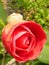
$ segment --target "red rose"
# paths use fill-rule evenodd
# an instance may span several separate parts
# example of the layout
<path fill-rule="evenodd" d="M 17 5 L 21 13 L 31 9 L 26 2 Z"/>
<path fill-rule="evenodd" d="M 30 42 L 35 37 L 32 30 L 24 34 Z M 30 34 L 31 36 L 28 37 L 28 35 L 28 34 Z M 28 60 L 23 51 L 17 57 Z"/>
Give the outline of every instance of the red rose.
<path fill-rule="evenodd" d="M 44 31 L 40 25 L 32 21 L 24 21 L 26 22 L 21 24 L 17 24 L 13 25 L 12 23 L 7 24 L 3 30 L 2 33 L 2 40 L 5 47 L 9 54 L 13 56 L 16 60 L 16 61 L 21 62 L 25 62 L 29 60 L 32 60 L 38 57 L 39 53 L 40 54 L 43 47 L 46 41 L 46 35 Z"/>

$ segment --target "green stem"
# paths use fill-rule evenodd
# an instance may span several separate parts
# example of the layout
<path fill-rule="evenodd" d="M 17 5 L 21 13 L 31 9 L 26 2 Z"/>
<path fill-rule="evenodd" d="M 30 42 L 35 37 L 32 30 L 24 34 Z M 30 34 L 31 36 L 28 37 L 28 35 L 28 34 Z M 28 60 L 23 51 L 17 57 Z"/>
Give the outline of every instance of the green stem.
<path fill-rule="evenodd" d="M 6 52 L 5 50 L 3 54 L 2 65 L 5 65 L 5 62 Z"/>

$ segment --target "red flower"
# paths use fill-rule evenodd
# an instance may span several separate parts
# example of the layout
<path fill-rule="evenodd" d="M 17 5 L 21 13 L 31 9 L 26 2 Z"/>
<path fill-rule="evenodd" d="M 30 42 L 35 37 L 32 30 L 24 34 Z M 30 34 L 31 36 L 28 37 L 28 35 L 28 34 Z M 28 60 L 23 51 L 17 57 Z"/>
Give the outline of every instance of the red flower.
<path fill-rule="evenodd" d="M 40 54 L 43 47 L 46 41 L 46 35 L 44 31 L 40 25 L 32 21 L 24 21 L 26 22 L 21 24 L 17 24 L 13 25 L 12 23 L 7 24 L 3 30 L 2 33 L 2 40 L 5 47 L 9 54 L 13 56 L 16 60 L 16 61 L 21 62 L 25 62 L 29 60 L 32 60 L 38 57 L 39 53 Z"/>

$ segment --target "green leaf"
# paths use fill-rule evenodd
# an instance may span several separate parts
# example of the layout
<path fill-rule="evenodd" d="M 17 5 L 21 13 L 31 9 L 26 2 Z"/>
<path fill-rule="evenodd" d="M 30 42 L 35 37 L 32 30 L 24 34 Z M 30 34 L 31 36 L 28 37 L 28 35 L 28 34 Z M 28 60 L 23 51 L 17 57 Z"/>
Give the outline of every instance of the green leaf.
<path fill-rule="evenodd" d="M 4 22 L 0 19 L 0 27 L 3 26 L 5 26 Z"/>
<path fill-rule="evenodd" d="M 6 23 L 7 13 L 6 13 L 2 4 L 1 0 L 0 1 L 0 36 L 2 32 L 2 30 L 3 28 Z"/>
<path fill-rule="evenodd" d="M 49 30 L 45 28 L 45 30 L 47 37 L 46 45 L 49 45 Z"/>
<path fill-rule="evenodd" d="M 3 53 L 1 52 L 2 48 L 1 43 L 0 44 L 0 53 Z"/>
<path fill-rule="evenodd" d="M 6 54 L 5 64 L 11 60 L 12 58 L 13 57 L 8 54 Z"/>
<path fill-rule="evenodd" d="M 30 65 L 47 65 L 41 62 L 37 59 L 32 61 L 31 61 Z"/>
<path fill-rule="evenodd" d="M 0 37 L 2 33 L 2 30 L 5 25 L 3 21 L 3 20 L 0 19 Z"/>
<path fill-rule="evenodd" d="M 4 22 L 5 23 L 6 23 L 7 13 L 6 13 L 2 4 L 1 0 L 0 1 L 0 20 L 1 18 Z"/>
<path fill-rule="evenodd" d="M 41 62 L 37 59 L 34 60 L 31 60 L 27 62 L 21 64 L 24 65 L 47 65 Z"/>
<path fill-rule="evenodd" d="M 48 45 L 44 45 L 46 46 L 44 47 L 42 52 L 38 58 L 38 60 L 42 62 L 42 63 L 49 64 L 49 46 Z"/>
<path fill-rule="evenodd" d="M 0 41 L 0 53 L 2 54 L 4 52 L 4 48 L 3 47 L 2 41 Z"/>

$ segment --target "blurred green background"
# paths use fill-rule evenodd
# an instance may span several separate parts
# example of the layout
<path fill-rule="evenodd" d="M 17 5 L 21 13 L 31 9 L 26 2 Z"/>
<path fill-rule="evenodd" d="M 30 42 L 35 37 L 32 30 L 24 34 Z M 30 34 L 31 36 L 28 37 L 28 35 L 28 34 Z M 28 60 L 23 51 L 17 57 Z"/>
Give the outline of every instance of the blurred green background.
<path fill-rule="evenodd" d="M 25 20 L 33 20 L 41 25 L 42 25 L 42 26 L 44 29 L 47 35 L 47 40 L 46 44 L 43 49 L 39 57 L 35 60 L 31 62 L 31 65 L 49 65 L 49 0 L 0 0 L 0 65 L 4 65 L 2 62 L 5 62 L 5 64 L 6 65 L 6 63 L 10 61 L 12 58 L 8 53 L 7 54 L 3 47 L 1 38 L 2 30 L 5 24 L 6 26 L 7 22 L 7 19 L 8 15 L 9 15 L 14 12 L 22 14 Z M 5 57 L 5 61 L 4 59 L 4 54 L 6 54 Z M 3 60 L 4 60 L 4 61 L 3 61 Z"/>

